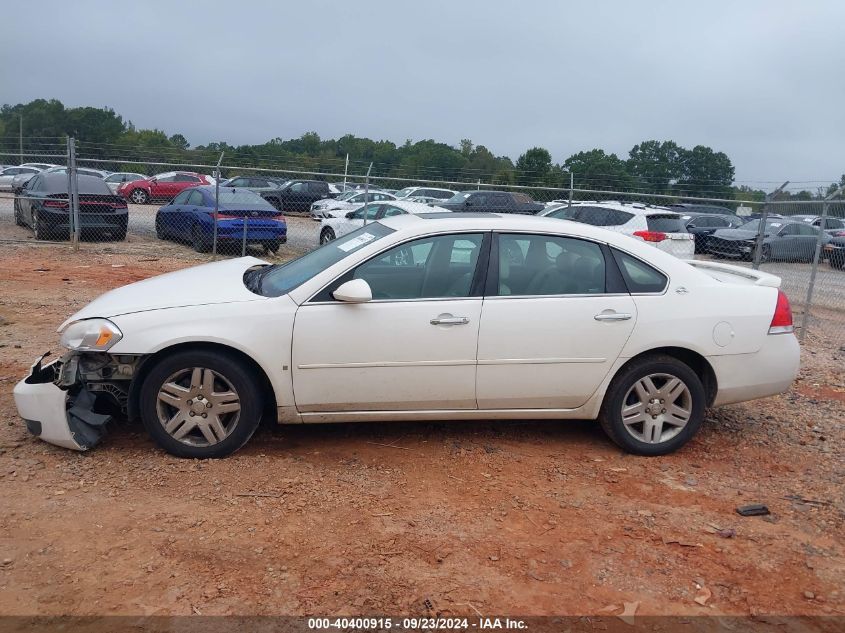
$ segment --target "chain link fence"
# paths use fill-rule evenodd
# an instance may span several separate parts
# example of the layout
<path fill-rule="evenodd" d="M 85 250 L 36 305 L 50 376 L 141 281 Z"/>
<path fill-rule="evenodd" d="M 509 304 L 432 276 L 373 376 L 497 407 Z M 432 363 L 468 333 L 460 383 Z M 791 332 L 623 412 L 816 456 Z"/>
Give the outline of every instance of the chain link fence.
<path fill-rule="evenodd" d="M 29 143 L 26 152 L 0 152 L 0 163 L 11 164 L 0 171 L 0 242 L 53 244 L 58 258 L 62 248 L 82 249 L 120 259 L 172 258 L 190 264 L 222 257 L 255 255 L 274 262 L 289 260 L 372 221 L 395 214 L 443 210 L 471 212 L 484 211 L 532 214 L 585 223 L 626 234 L 683 259 L 706 259 L 762 269 L 780 277 L 793 306 L 801 337 L 814 330 L 838 346 L 845 342 L 845 210 L 841 188 L 824 199 L 779 201 L 775 192 L 764 201 L 741 201 L 722 197 L 706 198 L 663 195 L 636 191 L 608 191 L 579 187 L 576 173 L 569 188 L 530 186 L 370 175 L 370 170 L 328 172 L 269 165 L 257 159 L 253 165 L 229 165 L 222 154 L 203 153 L 179 160 L 151 152 L 106 150 L 69 140 Z"/>

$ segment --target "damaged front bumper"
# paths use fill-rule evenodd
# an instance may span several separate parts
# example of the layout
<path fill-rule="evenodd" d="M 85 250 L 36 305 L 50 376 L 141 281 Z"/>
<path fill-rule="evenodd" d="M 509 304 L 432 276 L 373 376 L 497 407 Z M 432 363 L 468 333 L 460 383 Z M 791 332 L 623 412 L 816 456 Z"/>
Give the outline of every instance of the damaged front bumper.
<path fill-rule="evenodd" d="M 45 354 L 32 367 L 29 375 L 17 384 L 13 391 L 16 406 L 30 433 L 51 444 L 79 451 L 87 450 L 97 444 L 103 436 L 105 424 L 110 421 L 111 416 L 93 412 L 96 396 L 78 383 L 64 384 L 62 367 L 65 362 L 76 363 L 76 357 L 57 359 L 47 364 L 42 364 Z"/>

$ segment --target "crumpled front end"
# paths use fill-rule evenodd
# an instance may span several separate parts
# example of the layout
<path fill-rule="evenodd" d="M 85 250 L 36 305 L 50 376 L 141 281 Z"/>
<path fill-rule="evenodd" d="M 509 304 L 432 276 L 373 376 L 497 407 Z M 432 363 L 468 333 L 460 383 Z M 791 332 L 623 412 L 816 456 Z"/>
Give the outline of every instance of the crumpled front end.
<path fill-rule="evenodd" d="M 103 436 L 106 425 L 113 416 L 95 412 L 96 395 L 87 389 L 77 379 L 78 356 L 70 354 L 44 365 L 45 353 L 32 367 L 29 375 L 17 384 L 13 391 L 16 406 L 30 433 L 49 443 L 74 450 L 83 451 L 95 446 Z"/>

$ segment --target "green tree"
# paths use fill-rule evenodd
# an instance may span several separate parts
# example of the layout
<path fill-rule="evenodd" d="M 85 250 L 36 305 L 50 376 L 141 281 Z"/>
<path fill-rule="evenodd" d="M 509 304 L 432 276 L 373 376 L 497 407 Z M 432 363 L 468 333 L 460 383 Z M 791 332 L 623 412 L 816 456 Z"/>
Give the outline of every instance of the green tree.
<path fill-rule="evenodd" d="M 574 173 L 575 188 L 625 191 L 633 188 L 633 179 L 627 171 L 626 162 L 622 160 L 615 154 L 606 154 L 602 149 L 595 149 L 577 153 L 564 160 L 563 166 L 566 171 Z"/>
<path fill-rule="evenodd" d="M 680 177 L 675 188 L 677 193 L 688 196 L 727 198 L 733 194 L 732 184 L 734 179 L 735 170 L 728 156 L 722 152 L 715 152 L 709 147 L 699 145 L 690 150 L 683 150 L 680 157 L 682 168 Z"/>
<path fill-rule="evenodd" d="M 549 178 L 552 168 L 552 160 L 551 155 L 548 150 L 538 147 L 533 147 L 520 156 L 517 160 L 515 165 L 518 184 L 527 185 L 541 185 L 548 184 Z"/>
<path fill-rule="evenodd" d="M 660 194 L 669 194 L 673 183 L 682 176 L 681 157 L 684 150 L 672 141 L 664 141 L 648 140 L 635 145 L 630 151 L 626 165 L 627 171 L 634 180 L 637 189 Z"/>

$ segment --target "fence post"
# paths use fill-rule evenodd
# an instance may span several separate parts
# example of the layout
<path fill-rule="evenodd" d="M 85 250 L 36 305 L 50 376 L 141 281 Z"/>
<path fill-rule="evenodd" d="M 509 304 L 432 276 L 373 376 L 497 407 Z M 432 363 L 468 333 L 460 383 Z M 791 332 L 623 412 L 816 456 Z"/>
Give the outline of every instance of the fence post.
<path fill-rule="evenodd" d="M 366 173 L 365 178 L 365 193 L 363 209 L 363 213 L 364 225 L 368 224 L 367 223 L 367 213 L 366 208 L 368 204 L 369 180 L 370 174 L 372 167 L 373 163 L 371 162 Z"/>
<path fill-rule="evenodd" d="M 816 242 L 810 278 L 805 302 L 801 328 L 800 339 L 803 343 L 809 326 L 810 309 L 811 308 L 815 282 L 820 256 L 823 239 L 825 235 L 825 226 L 829 208 L 829 202 L 840 194 L 845 188 L 845 186 L 841 186 L 824 199 L 818 237 Z"/>
<path fill-rule="evenodd" d="M 568 200 L 568 208 L 571 209 L 573 200 L 574 180 L 574 172 L 570 172 L 570 184 Z"/>
<path fill-rule="evenodd" d="M 215 182 L 215 202 L 213 218 L 213 233 L 212 258 L 216 260 L 217 254 L 217 244 L 219 201 L 220 164 L 222 163 L 224 152 L 221 153 L 214 172 Z"/>
<path fill-rule="evenodd" d="M 784 190 L 790 181 L 786 181 L 774 191 L 766 196 L 763 208 L 762 216 L 759 222 L 758 231 L 755 242 L 755 247 L 753 255 L 753 269 L 759 269 L 763 242 L 766 224 L 768 217 L 768 210 L 770 201 L 774 199 L 777 194 Z"/>
<path fill-rule="evenodd" d="M 69 189 L 68 190 L 71 240 L 73 250 L 78 251 L 81 231 L 79 212 L 78 183 L 78 177 L 76 163 L 76 156 L 75 139 L 68 136 L 68 164 L 67 168 Z"/>

